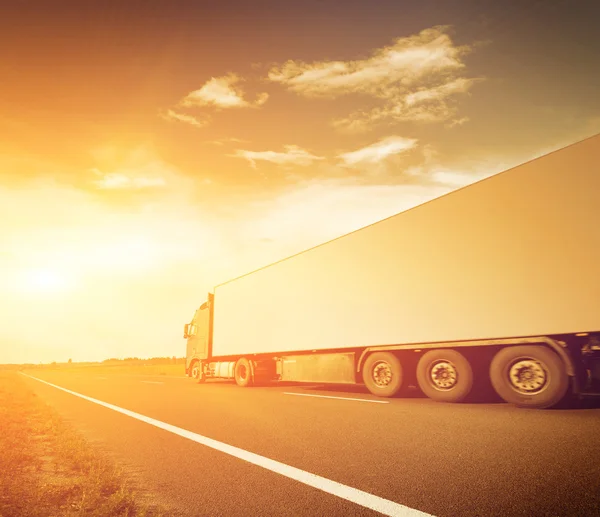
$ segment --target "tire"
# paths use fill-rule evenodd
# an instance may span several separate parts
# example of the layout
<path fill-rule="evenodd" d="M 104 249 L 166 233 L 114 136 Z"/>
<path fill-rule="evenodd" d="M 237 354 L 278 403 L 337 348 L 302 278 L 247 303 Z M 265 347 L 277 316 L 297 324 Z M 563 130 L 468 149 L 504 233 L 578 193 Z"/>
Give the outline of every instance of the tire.
<path fill-rule="evenodd" d="M 472 368 L 468 360 L 459 352 L 449 349 L 440 349 L 426 352 L 421 358 L 417 366 L 417 381 L 420 388 L 425 395 L 434 400 L 444 402 L 461 402 L 470 394 L 473 384 L 473 375 Z"/>
<path fill-rule="evenodd" d="M 202 369 L 202 365 L 201 361 L 194 361 L 191 366 L 190 369 L 190 376 L 194 379 L 199 383 L 203 383 L 206 381 L 206 377 L 203 372 Z"/>
<path fill-rule="evenodd" d="M 383 397 L 391 397 L 397 394 L 402 387 L 403 375 L 402 367 L 399 359 L 393 354 L 389 352 L 375 352 L 368 356 L 363 366 L 363 380 L 365 385 L 372 394 Z"/>
<path fill-rule="evenodd" d="M 247 387 L 252 385 L 252 372 L 251 365 L 249 360 L 245 358 L 239 358 L 235 365 L 234 372 L 234 376 L 236 384 L 241 387 Z"/>
<path fill-rule="evenodd" d="M 537 408 L 548 408 L 556 405 L 564 399 L 569 386 L 569 380 L 563 361 L 555 352 L 545 346 L 537 345 L 508 347 L 501 350 L 494 356 L 490 366 L 490 380 L 497 394 L 505 401 L 520 407 Z"/>

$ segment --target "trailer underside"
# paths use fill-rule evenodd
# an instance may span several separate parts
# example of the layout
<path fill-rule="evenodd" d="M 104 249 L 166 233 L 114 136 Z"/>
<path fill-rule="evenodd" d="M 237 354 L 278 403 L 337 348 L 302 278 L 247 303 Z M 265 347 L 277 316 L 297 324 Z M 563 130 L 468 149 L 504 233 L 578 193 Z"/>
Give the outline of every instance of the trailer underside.
<path fill-rule="evenodd" d="M 209 378 L 232 379 L 239 385 L 244 387 L 259 383 L 278 381 L 345 384 L 363 384 L 375 395 L 386 397 L 398 395 L 409 386 L 418 386 L 425 395 L 435 400 L 449 402 L 459 402 L 471 399 L 490 386 L 504 401 L 524 407 L 542 408 L 555 406 L 571 395 L 583 395 L 600 391 L 600 333 L 587 333 L 579 335 L 549 336 L 409 345 L 390 345 L 351 350 L 312 351 L 287 354 L 240 356 L 189 360 L 187 373 L 202 382 Z"/>

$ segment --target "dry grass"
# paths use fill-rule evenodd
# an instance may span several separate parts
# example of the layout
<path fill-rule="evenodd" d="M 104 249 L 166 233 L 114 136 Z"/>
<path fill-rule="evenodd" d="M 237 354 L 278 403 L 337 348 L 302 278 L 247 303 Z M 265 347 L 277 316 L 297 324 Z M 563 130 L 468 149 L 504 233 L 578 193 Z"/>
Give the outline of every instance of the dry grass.
<path fill-rule="evenodd" d="M 159 509 L 138 504 L 132 487 L 128 483 L 125 477 L 112 463 L 96 454 L 86 442 L 31 391 L 16 372 L 0 372 L 0 517 L 99 516 L 128 516 L 135 517 L 164 515 Z"/>

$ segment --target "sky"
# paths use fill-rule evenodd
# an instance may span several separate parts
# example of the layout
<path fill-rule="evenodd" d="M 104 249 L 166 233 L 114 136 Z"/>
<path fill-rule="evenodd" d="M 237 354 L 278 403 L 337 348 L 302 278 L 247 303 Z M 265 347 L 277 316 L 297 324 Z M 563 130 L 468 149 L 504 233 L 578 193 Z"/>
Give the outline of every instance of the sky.
<path fill-rule="evenodd" d="M 595 20 L 600 19 L 600 3 L 593 1 L 346 0 L 178 2 L 72 2 L 13 1 L 0 10 L 0 363 L 102 360 L 111 357 L 183 356 L 182 328 L 215 285 L 384 218 L 505 169 L 600 132 L 600 47 Z"/>

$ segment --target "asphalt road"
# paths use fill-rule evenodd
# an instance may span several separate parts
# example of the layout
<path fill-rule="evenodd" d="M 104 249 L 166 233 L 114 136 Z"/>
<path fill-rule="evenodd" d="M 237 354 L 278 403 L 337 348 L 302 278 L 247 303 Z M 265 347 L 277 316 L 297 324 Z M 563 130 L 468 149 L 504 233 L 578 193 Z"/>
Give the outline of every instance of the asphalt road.
<path fill-rule="evenodd" d="M 29 378 L 24 379 L 39 396 L 83 432 L 84 436 L 122 465 L 134 476 L 143 492 L 179 515 L 202 516 L 327 516 L 380 515 L 359 502 L 369 500 L 369 494 L 397 504 L 389 511 L 411 516 L 410 508 L 440 517 L 485 516 L 600 516 L 600 403 L 586 409 L 554 410 L 523 410 L 504 404 L 443 404 L 420 398 L 377 399 L 360 388 L 290 385 L 242 389 L 229 382 L 210 381 L 201 385 L 188 378 L 89 374 L 54 371 L 33 371 L 29 374 L 75 392 L 184 430 L 183 436 Z M 207 439 L 234 446 L 291 467 L 291 478 L 262 466 L 202 443 Z M 301 482 L 306 473 L 317 474 L 325 490 Z M 330 484 L 338 488 L 337 496 L 327 491 Z"/>

